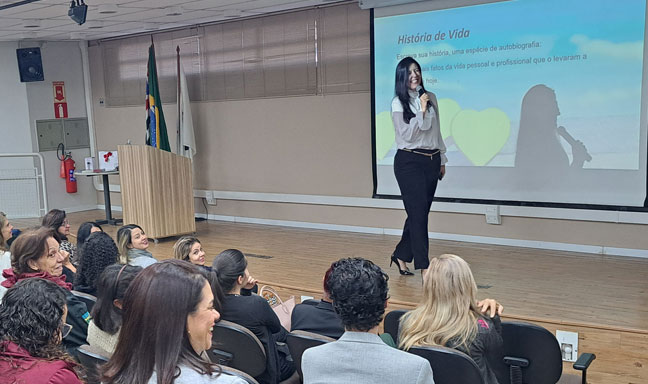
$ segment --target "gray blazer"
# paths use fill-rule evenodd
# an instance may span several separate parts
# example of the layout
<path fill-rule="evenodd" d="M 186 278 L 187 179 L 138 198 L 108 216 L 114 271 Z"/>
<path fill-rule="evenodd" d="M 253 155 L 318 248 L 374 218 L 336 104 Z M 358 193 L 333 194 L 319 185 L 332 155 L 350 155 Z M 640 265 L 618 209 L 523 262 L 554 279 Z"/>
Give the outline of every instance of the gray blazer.
<path fill-rule="evenodd" d="M 417 383 L 434 384 L 432 370 L 428 361 L 423 358 L 394 348 L 387 345 L 375 334 L 363 332 L 352 332 L 346 331 L 339 340 L 305 350 L 302 359 L 302 367 L 304 384 L 317 384 L 321 383 L 334 384 L 356 384 L 397 383 L 402 384 Z"/>

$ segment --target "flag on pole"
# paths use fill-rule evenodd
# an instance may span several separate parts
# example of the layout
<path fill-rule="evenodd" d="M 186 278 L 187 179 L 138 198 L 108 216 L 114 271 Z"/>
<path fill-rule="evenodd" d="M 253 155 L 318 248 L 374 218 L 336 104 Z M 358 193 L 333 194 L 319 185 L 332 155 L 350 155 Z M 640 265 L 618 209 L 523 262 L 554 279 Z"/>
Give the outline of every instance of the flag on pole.
<path fill-rule="evenodd" d="M 197 152 L 196 147 L 191 109 L 189 96 L 187 82 L 182 64 L 180 67 L 180 88 L 178 125 L 180 142 L 178 154 L 193 159 Z"/>
<path fill-rule="evenodd" d="M 147 114 L 146 123 L 146 144 L 170 152 L 170 147 L 168 139 L 166 125 L 162 108 L 162 104 L 160 96 L 155 57 L 154 45 L 149 46 L 149 54 L 147 70 L 146 97 L 146 110 Z"/>

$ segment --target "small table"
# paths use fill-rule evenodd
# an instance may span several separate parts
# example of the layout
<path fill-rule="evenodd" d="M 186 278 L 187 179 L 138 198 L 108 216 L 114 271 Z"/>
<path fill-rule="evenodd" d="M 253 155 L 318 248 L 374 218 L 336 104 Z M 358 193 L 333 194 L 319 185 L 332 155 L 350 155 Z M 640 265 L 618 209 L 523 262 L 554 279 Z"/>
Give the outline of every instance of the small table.
<path fill-rule="evenodd" d="M 104 200 L 106 219 L 104 220 L 96 220 L 95 223 L 100 225 L 103 224 L 118 225 L 124 220 L 120 219 L 114 219 L 112 216 L 108 175 L 119 175 L 119 170 L 111 171 L 102 171 L 98 172 L 85 170 L 83 171 L 75 172 L 75 176 L 97 176 L 101 175 L 103 180 L 103 184 Z"/>

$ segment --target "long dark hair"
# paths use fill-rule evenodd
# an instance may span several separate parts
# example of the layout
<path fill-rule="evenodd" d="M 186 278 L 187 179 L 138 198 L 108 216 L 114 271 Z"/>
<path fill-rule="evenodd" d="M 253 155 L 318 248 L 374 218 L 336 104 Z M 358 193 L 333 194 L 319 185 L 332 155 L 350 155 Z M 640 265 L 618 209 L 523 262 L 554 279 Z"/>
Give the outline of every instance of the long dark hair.
<path fill-rule="evenodd" d="M 247 261 L 243 253 L 236 249 L 227 249 L 216 256 L 213 262 L 213 269 L 216 273 L 220 286 L 225 293 L 231 292 L 235 285 L 239 276 L 243 276 L 247 267 Z"/>
<path fill-rule="evenodd" d="M 403 118 L 406 124 L 410 122 L 411 118 L 415 117 L 415 113 L 411 109 L 410 105 L 409 84 L 409 68 L 413 63 L 418 67 L 420 75 L 420 85 L 423 91 L 427 92 L 424 87 L 420 64 L 416 60 L 410 57 L 405 57 L 397 65 L 395 73 L 395 93 L 401 103 L 403 110 Z M 428 110 L 432 104 L 432 100 L 428 104 Z"/>
<path fill-rule="evenodd" d="M 93 222 L 83 222 L 79 227 L 77 231 L 77 243 L 76 241 L 77 249 L 80 251 L 90 235 L 93 228 L 98 228 L 102 232 L 104 231 L 100 225 Z"/>
<path fill-rule="evenodd" d="M 16 274 L 20 274 L 38 272 L 30 267 L 29 261 L 39 259 L 48 252 L 47 238 L 55 237 L 55 231 L 47 227 L 42 227 L 37 229 L 24 232 L 13 242 L 10 249 L 11 257 L 11 265 L 13 270 Z"/>
<path fill-rule="evenodd" d="M 94 290 L 97 286 L 97 281 L 105 268 L 113 264 L 118 263 L 119 259 L 118 249 L 115 243 L 109 235 L 103 232 L 95 232 L 89 237 L 83 247 L 81 254 L 79 269 L 76 274 L 74 285 L 75 287 L 80 286 Z"/>
<path fill-rule="evenodd" d="M 191 346 L 187 330 L 187 317 L 196 310 L 202 298 L 202 291 L 207 281 L 196 266 L 184 261 L 172 259 L 157 263 L 146 268 L 136 276 L 127 291 L 124 299 L 122 325 L 116 349 L 109 362 L 103 367 L 101 382 L 108 384 L 147 384 L 155 368 L 159 384 L 171 384 L 179 374 L 179 365 L 184 365 L 202 374 L 211 374 L 216 370 L 220 370 L 217 365 L 207 362 L 200 357 Z"/>
<path fill-rule="evenodd" d="M 133 280 L 142 269 L 141 267 L 126 265 L 116 264 L 107 267 L 101 275 L 97 284 L 97 300 L 92 309 L 91 315 L 96 326 L 103 331 L 113 335 L 120 329 L 122 322 L 122 310 L 114 305 L 114 300 L 118 300 L 123 303 L 126 292 Z"/>
<path fill-rule="evenodd" d="M 63 225 L 63 223 L 66 218 L 66 212 L 62 210 L 58 209 L 52 209 L 43 217 L 41 226 L 50 228 L 54 230 L 54 236 L 58 243 L 64 240 L 68 240 L 66 236 L 58 232 L 58 228 Z"/>
<path fill-rule="evenodd" d="M 63 360 L 71 362 L 72 360 L 61 347 L 60 330 L 63 324 L 62 318 L 66 304 L 66 291 L 54 283 L 40 278 L 28 278 L 20 281 L 7 291 L 3 298 L 0 307 L 0 340 L 13 342 L 26 350 L 30 356 L 54 360 Z"/>

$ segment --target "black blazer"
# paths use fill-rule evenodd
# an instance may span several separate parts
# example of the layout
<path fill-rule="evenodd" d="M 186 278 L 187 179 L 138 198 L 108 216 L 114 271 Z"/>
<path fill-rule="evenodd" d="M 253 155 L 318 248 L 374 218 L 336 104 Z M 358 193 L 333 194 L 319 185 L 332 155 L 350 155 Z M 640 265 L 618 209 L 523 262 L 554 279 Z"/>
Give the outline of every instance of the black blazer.
<path fill-rule="evenodd" d="M 291 321 L 291 330 L 299 330 L 311 332 L 337 339 L 341 337 L 345 330 L 341 320 L 334 311 L 332 303 L 321 300 L 306 300 L 300 304 L 296 305 L 292 312 Z"/>

